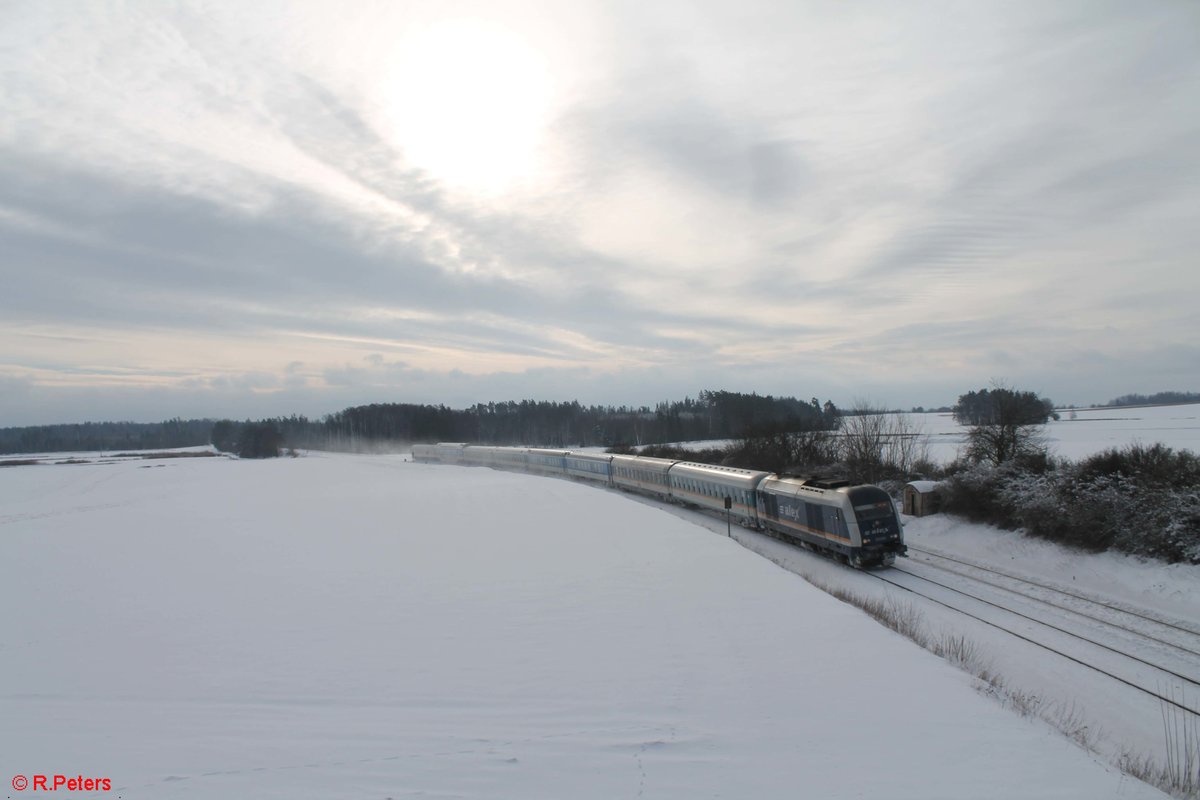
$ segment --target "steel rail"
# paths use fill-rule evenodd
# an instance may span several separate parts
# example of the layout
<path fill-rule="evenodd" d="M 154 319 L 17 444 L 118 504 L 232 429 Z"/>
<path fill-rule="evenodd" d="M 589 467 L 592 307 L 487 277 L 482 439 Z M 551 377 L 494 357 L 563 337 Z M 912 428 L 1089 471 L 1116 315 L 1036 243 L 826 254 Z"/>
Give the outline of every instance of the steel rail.
<path fill-rule="evenodd" d="M 1124 678 L 1023 634 L 921 592 L 878 573 L 868 573 L 877 579 L 983 623 L 1101 674 L 1149 695 L 1164 703 L 1200 717 L 1200 711 Z M 1078 638 L 1176 677 L 1193 685 L 1200 686 L 1200 682 L 1159 666 L 1056 627 L 1044 622 L 959 590 L 902 570 L 895 570 L 928 582 L 996 607 L 1004 611 Z"/>

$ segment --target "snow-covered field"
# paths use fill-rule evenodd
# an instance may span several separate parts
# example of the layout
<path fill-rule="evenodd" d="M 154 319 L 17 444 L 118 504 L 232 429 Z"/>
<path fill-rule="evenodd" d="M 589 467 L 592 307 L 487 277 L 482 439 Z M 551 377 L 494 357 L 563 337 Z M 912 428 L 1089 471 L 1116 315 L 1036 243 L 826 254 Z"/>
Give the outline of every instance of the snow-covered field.
<path fill-rule="evenodd" d="M 559 480 L 473 469 L 407 463 L 401 456 L 315 456 L 261 462 L 209 459 L 5 468 L 0 474 L 0 764 L 5 776 L 76 775 L 111 778 L 111 795 L 126 798 L 399 798 L 403 797 L 610 798 L 1150 798 L 1161 794 L 1117 772 L 1038 722 L 1021 718 L 978 692 L 973 679 L 711 528 L 617 493 Z"/>
<path fill-rule="evenodd" d="M 1050 421 L 1044 429 L 1051 452 L 1056 455 L 1072 459 L 1079 459 L 1110 448 L 1136 444 L 1162 443 L 1176 449 L 1185 449 L 1200 453 L 1200 404 L 1187 405 L 1060 410 L 1060 420 Z M 946 462 L 953 460 L 964 440 L 965 431 L 949 413 L 906 414 L 907 419 L 929 436 L 930 454 L 935 461 Z"/>
<path fill-rule="evenodd" d="M 1050 420 L 1043 429 L 1050 452 L 1054 455 L 1075 460 L 1112 448 L 1136 444 L 1148 445 L 1156 443 L 1200 453 L 1200 404 L 1187 405 L 1060 410 L 1060 420 Z M 966 429 L 955 421 L 951 413 L 928 412 L 901 414 L 905 423 L 927 438 L 930 459 L 936 462 L 947 463 L 957 458 L 966 438 Z M 728 446 L 736 440 L 724 439 L 675 443 L 680 447 L 691 450 Z M 604 448 L 590 448 L 601 453 Z"/>

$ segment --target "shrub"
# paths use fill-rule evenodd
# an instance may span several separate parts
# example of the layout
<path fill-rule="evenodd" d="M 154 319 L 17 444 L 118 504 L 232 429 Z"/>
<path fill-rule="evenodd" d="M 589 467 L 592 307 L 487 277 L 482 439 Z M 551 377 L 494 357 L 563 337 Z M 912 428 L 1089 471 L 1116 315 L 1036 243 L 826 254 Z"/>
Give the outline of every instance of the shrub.
<path fill-rule="evenodd" d="M 1012 497 L 1004 495 L 1003 490 L 1006 484 L 1006 475 L 1012 470 L 988 464 L 979 464 L 958 468 L 942 483 L 943 509 L 947 512 L 956 514 L 975 522 L 984 522 L 1007 528 L 1018 527 L 1012 505 Z"/>
<path fill-rule="evenodd" d="M 1112 448 L 1087 458 L 1079 463 L 1080 477 L 1086 480 L 1101 476 L 1133 478 L 1156 486 L 1179 488 L 1195 488 L 1200 486 L 1200 458 L 1188 451 L 1176 451 L 1169 447 L 1158 443 L 1148 446 L 1132 444 L 1122 449 Z"/>
<path fill-rule="evenodd" d="M 1093 551 L 1112 549 L 1131 554 L 1159 558 L 1171 562 L 1187 561 L 1200 564 L 1200 459 L 1186 451 L 1178 452 L 1161 445 L 1106 451 L 1076 464 L 1058 463 L 1043 457 L 1025 458 L 1000 465 L 956 466 L 943 485 L 945 511 L 1010 529 L 1023 528 L 1028 534 Z"/>

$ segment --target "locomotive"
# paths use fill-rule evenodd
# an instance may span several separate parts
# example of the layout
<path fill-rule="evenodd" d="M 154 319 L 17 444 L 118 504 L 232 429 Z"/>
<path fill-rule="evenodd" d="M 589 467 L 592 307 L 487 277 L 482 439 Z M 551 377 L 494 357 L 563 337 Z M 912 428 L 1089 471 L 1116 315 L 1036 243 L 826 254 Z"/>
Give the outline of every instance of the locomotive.
<path fill-rule="evenodd" d="M 888 493 L 876 486 L 779 474 L 760 471 L 641 456 L 604 454 L 555 449 L 483 446 L 462 443 L 414 444 L 413 459 L 420 462 L 480 466 L 545 475 L 570 477 L 661 499 L 728 513 L 742 525 L 765 532 L 778 539 L 832 554 L 858 568 L 889 566 L 906 553 L 900 517 Z"/>

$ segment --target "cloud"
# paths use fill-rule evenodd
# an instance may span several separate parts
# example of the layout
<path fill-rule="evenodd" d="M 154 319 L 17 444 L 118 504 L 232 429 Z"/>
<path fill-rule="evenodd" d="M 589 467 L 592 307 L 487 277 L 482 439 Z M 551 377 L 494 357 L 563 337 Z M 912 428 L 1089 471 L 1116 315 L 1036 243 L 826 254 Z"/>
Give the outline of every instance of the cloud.
<path fill-rule="evenodd" d="M 0 372 L 14 382 L 6 414 L 77 416 L 119 401 L 174 417 L 180 408 L 287 407 L 311 413 L 369 399 L 477 400 L 534 394 L 639 403 L 721 386 L 781 394 L 893 397 L 938 405 L 996 372 L 1046 384 L 1043 391 L 1148 392 L 1193 360 L 1197 189 L 1200 173 L 1200 63 L 1193 57 L 1197 12 L 1187 4 L 1018 7 L 992 2 L 954 8 L 747 3 L 576 4 L 542 16 L 517 1 L 456 7 L 529 46 L 553 78 L 549 124 L 539 131 L 537 168 L 500 194 L 469 190 L 415 160 L 396 99 L 397 48 L 449 19 L 436 5 L 128 6 L 113 10 L 16 3 L 0 8 L 0 63 L 7 99 L 0 141 Z M 465 114 L 472 133 L 455 141 L 481 141 L 497 122 Z"/>

